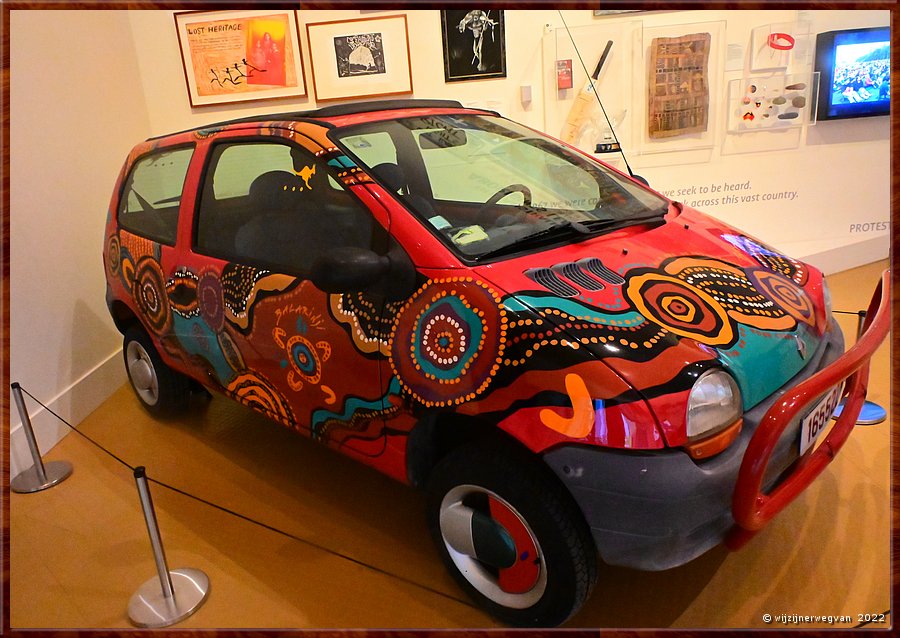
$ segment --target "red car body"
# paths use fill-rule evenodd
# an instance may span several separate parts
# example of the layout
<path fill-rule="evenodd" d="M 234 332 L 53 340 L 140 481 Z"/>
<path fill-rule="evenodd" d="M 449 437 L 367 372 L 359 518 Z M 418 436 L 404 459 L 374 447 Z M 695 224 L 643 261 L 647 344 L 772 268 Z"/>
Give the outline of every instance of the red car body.
<path fill-rule="evenodd" d="M 500 118 L 451 103 L 409 101 L 333 107 L 310 112 L 240 120 L 153 139 L 136 146 L 122 168 L 110 206 L 104 247 L 110 310 L 120 330 L 143 329 L 165 368 L 226 395 L 401 481 L 424 486 L 441 460 L 459 446 L 476 444 L 486 432 L 534 458 L 543 480 L 563 487 L 572 510 L 605 562 L 659 570 L 686 562 L 730 535 L 734 542 L 756 530 L 819 472 L 847 436 L 865 391 L 868 359 L 887 332 L 887 277 L 870 310 L 868 332 L 848 353 L 826 306 L 821 273 L 704 214 L 663 198 L 610 169 L 615 200 L 659 197 L 658 217 L 587 235 L 577 223 L 575 236 L 493 258 L 471 258 L 452 243 L 490 231 L 473 217 L 504 205 L 441 205 L 470 218 L 446 231 L 428 226 L 411 187 L 405 189 L 353 154 L 352 139 L 363 151 L 374 133 L 347 137 L 356 127 L 444 118 Z M 364 255 L 329 243 L 327 231 L 317 241 L 326 256 L 310 257 L 311 273 L 285 272 L 263 261 L 241 260 L 238 246 L 251 231 L 229 226 L 231 210 L 222 204 L 219 222 L 205 222 L 203 197 L 211 201 L 228 144 L 274 142 L 296 149 L 291 189 L 304 192 L 341 191 L 340 214 L 351 204 L 367 214 L 382 247 Z M 546 548 L 537 566 L 510 565 L 483 549 L 464 551 L 459 545 L 511 540 L 520 556 L 541 552 L 542 533 L 510 496 L 488 485 L 490 530 L 464 533 L 464 542 L 439 529 L 459 579 L 490 611 L 515 624 L 556 624 L 575 611 L 580 600 L 561 611 L 546 611 L 543 580 L 551 558 Z M 707 435 L 690 435 L 687 406 L 699 378 L 724 370 L 740 394 L 739 417 Z M 135 167 L 162 163 L 168 149 L 188 149 L 178 201 L 150 203 L 135 191 Z M 804 415 L 818 409 L 826 422 L 841 387 L 850 404 L 824 444 L 798 452 Z M 342 255 L 382 274 L 381 283 L 323 284 Z M 602 170 L 594 160 L 559 145 L 561 156 L 590 172 Z M 464 573 L 470 557 L 488 563 L 490 575 L 475 582 Z M 125 354 L 133 384 L 153 367 Z M 475 506 L 465 505 L 464 525 L 484 523 Z M 446 148 L 472 143 L 478 131 L 470 129 Z M 526 214 L 540 219 L 546 208 L 524 207 Z M 453 508 L 441 499 L 437 518 Z M 283 236 L 271 225 L 273 247 Z M 540 597 L 522 593 L 540 586 Z M 421 154 L 433 148 L 419 139 Z"/>

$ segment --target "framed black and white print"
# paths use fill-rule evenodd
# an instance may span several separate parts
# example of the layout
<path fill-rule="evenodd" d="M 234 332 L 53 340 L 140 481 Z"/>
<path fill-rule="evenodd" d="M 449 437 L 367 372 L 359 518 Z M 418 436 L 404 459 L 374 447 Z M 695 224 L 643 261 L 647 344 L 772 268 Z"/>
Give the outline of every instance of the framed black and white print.
<path fill-rule="evenodd" d="M 413 88 L 406 15 L 396 15 L 306 24 L 313 77 L 313 85 L 317 102 L 364 97 L 376 97 L 411 93 Z"/>
<path fill-rule="evenodd" d="M 506 77 L 505 36 L 504 11 L 488 8 L 469 10 L 441 10 L 445 82 Z"/>

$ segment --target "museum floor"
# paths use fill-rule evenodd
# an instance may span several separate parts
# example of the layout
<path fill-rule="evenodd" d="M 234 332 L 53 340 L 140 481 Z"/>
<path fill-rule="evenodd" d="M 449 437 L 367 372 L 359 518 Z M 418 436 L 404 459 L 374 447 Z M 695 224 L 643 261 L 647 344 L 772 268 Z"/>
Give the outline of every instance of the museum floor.
<path fill-rule="evenodd" d="M 491 619 L 472 606 L 444 570 L 426 532 L 423 495 L 282 428 L 219 396 L 210 402 L 199 397 L 189 416 L 158 423 L 145 414 L 128 386 L 123 386 L 79 426 L 84 432 L 130 464 L 147 466 L 148 476 L 269 525 L 262 527 L 158 486 L 150 485 L 170 568 L 193 567 L 208 573 L 212 588 L 206 604 L 177 628 L 422 628 L 497 627 Z M 890 419 L 878 426 L 859 426 L 836 460 L 808 490 L 739 553 L 719 547 L 687 565 L 666 572 L 648 573 L 605 567 L 591 599 L 567 627 L 720 628 L 804 628 L 827 625 L 821 622 L 799 625 L 765 624 L 762 614 L 845 615 L 851 619 L 832 626 L 845 629 L 861 624 L 857 614 L 879 614 L 890 609 Z M 10 494 L 10 627 L 15 628 L 128 628 L 127 605 L 132 594 L 156 573 L 131 471 L 74 433 L 47 453 L 44 460 L 66 459 L 74 465 L 74 474 L 66 482 L 38 494 Z M 886 261 L 830 276 L 835 310 L 863 309 Z M 889 408 L 890 350 L 886 342 L 874 358 L 869 398 Z M 857 328 L 855 316 L 837 316 L 851 344 Z"/>

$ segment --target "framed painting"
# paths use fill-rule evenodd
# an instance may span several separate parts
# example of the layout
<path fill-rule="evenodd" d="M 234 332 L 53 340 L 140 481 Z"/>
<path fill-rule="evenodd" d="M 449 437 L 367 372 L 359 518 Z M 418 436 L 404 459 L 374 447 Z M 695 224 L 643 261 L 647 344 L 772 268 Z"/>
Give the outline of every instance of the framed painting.
<path fill-rule="evenodd" d="M 506 77 L 505 36 L 504 11 L 500 10 L 441 10 L 445 82 Z"/>
<path fill-rule="evenodd" d="M 291 10 L 271 10 L 267 11 L 198 11 L 175 13 L 175 21 L 189 98 L 192 107 L 265 99 L 306 96 L 306 91 L 295 13 Z"/>
<path fill-rule="evenodd" d="M 377 97 L 411 93 L 413 89 L 406 15 L 396 15 L 306 24 L 316 102 L 364 97 Z"/>

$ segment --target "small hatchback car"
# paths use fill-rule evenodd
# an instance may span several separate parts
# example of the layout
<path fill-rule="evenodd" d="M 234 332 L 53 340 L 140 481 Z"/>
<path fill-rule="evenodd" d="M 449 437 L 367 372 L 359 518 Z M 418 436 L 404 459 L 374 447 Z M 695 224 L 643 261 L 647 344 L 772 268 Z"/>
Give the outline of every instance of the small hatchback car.
<path fill-rule="evenodd" d="M 124 358 L 133 388 L 148 411 L 161 414 L 183 408 L 193 385 L 216 390 L 401 481 L 427 489 L 429 525 L 443 560 L 461 587 L 492 615 L 515 626 L 557 625 L 583 604 L 596 578 L 597 561 L 655 571 L 683 564 L 724 540 L 737 547 L 800 492 L 822 470 L 849 434 L 866 391 L 869 358 L 889 330 L 887 274 L 875 294 L 863 336 L 845 353 L 821 273 L 712 218 L 664 197 L 575 149 L 491 112 L 464 108 L 454 101 L 376 101 L 237 120 L 148 140 L 134 148 L 122 169 L 109 210 L 105 241 L 108 306 L 124 338 Z M 839 422 L 821 437 L 841 396 L 847 401 Z"/>

